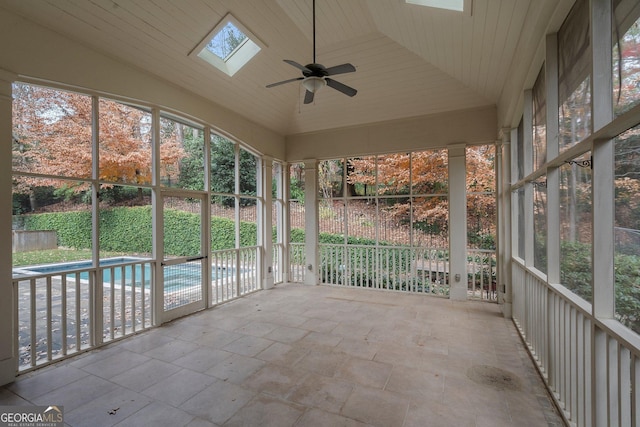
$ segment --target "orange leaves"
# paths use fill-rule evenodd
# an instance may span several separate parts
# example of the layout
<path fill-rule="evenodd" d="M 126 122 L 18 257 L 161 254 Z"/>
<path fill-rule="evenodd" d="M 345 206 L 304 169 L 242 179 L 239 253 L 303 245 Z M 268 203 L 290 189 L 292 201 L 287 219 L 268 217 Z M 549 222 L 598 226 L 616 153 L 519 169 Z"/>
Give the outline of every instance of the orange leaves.
<path fill-rule="evenodd" d="M 88 96 L 70 92 L 15 83 L 14 88 L 13 121 L 13 164 L 15 170 L 47 176 L 56 176 L 87 179 L 91 177 L 94 154 L 92 148 L 93 129 L 92 124 L 92 99 Z M 98 140 L 99 178 L 110 182 L 142 184 L 151 182 L 151 113 L 127 105 L 104 99 L 99 100 Z M 170 161 L 175 163 L 184 155 L 179 148 L 171 148 Z M 22 180 L 22 185 L 28 185 L 29 177 Z"/>

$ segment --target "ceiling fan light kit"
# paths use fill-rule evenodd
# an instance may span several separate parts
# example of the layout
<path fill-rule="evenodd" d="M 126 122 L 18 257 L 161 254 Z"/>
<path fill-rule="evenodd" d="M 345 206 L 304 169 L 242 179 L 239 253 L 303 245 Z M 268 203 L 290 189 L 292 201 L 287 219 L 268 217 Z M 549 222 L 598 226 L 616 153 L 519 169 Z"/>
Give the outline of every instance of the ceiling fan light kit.
<path fill-rule="evenodd" d="M 266 87 L 269 88 L 296 81 L 302 81 L 302 85 L 305 89 L 304 104 L 313 103 L 314 95 L 321 87 L 328 86 L 348 96 L 352 97 L 356 95 L 357 90 L 328 77 L 334 75 L 348 73 L 357 71 L 352 64 L 347 63 L 327 68 L 316 62 L 316 35 L 315 0 L 313 0 L 313 63 L 304 66 L 292 60 L 286 60 L 283 61 L 299 69 L 302 73 L 303 77 L 298 77 L 267 85 Z"/>
<path fill-rule="evenodd" d="M 310 92 L 315 94 L 318 90 L 327 84 L 325 80 L 324 79 L 320 77 L 311 76 L 306 78 L 302 81 L 302 84 L 306 90 Z"/>

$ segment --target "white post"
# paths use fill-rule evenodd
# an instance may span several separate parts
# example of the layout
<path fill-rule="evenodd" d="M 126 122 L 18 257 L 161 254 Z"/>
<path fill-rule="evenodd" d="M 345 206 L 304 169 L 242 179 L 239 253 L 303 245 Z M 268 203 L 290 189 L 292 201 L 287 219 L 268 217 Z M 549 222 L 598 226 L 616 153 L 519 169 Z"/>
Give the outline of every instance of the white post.
<path fill-rule="evenodd" d="M 152 257 L 155 261 L 154 273 L 152 277 L 152 287 L 151 292 L 153 308 L 152 315 L 152 324 L 157 327 L 163 323 L 164 303 L 164 295 L 163 284 L 164 286 L 162 261 L 164 255 L 162 202 L 159 187 L 160 189 L 160 115 L 158 109 L 152 109 L 152 169 L 153 173 L 152 178 L 152 225 L 153 229 L 152 240 Z"/>
<path fill-rule="evenodd" d="M 592 220 L 593 232 L 592 254 L 593 274 L 593 314 L 598 318 L 613 318 L 615 310 L 614 291 L 614 220 L 615 214 L 614 183 L 614 142 L 610 140 L 596 140 L 593 145 L 592 174 L 593 184 Z M 592 0 L 592 20 L 593 76 L 592 80 L 593 106 L 593 129 L 598 130 L 613 119 L 612 97 L 611 34 L 611 5 L 609 1 L 601 0 Z"/>
<path fill-rule="evenodd" d="M 466 197 L 466 171 L 465 144 L 456 144 L 448 146 L 449 187 L 449 272 L 450 300 L 466 300 L 468 288 L 467 271 L 467 220 Z"/>
<path fill-rule="evenodd" d="M 558 157 L 559 151 L 559 130 L 558 117 L 559 105 L 558 82 L 558 47 L 557 32 L 546 36 L 545 76 L 547 113 L 546 118 L 546 162 Z M 560 213 L 560 169 L 556 167 L 547 169 L 547 283 L 560 284 L 560 244 L 561 240 Z M 556 387 L 556 381 L 557 375 L 556 370 L 557 350 L 554 350 L 558 332 L 553 323 L 554 296 L 551 292 L 547 292 L 547 309 L 546 318 L 547 326 L 545 344 L 547 351 L 543 356 L 548 362 L 546 367 L 548 380 L 551 387 Z"/>
<path fill-rule="evenodd" d="M 593 229 L 592 256 L 593 275 L 592 279 L 593 295 L 593 315 L 598 319 L 613 319 L 615 314 L 614 229 L 615 208 L 614 185 L 615 143 L 611 140 L 597 140 L 593 142 L 592 161 L 592 225 Z M 593 130 L 597 131 L 613 119 L 612 84 L 612 30 L 611 25 L 612 17 L 611 2 L 607 0 L 591 0 L 591 45 L 593 54 L 592 63 L 592 104 Z M 609 377 L 608 370 L 616 356 L 609 348 L 610 344 L 605 333 L 593 321 L 592 332 L 593 336 L 592 345 L 591 390 L 585 391 L 591 394 L 591 415 L 595 425 L 618 425 L 614 417 L 617 411 L 609 405 L 611 390 L 616 390 L 615 377 Z"/>
<path fill-rule="evenodd" d="M 272 212 L 273 200 L 272 187 L 273 159 L 265 155 L 261 161 L 259 189 L 260 188 L 263 194 L 259 211 L 262 215 L 258 222 L 258 228 L 261 241 L 259 244 L 264 250 L 261 267 L 262 269 L 262 289 L 271 289 L 274 285 L 273 262 L 273 241 Z"/>
<path fill-rule="evenodd" d="M 317 199 L 318 195 L 317 186 L 317 160 L 304 160 L 305 170 L 305 251 L 306 261 L 305 284 L 315 285 L 319 283 L 320 275 L 318 269 L 318 206 Z"/>
<path fill-rule="evenodd" d="M 18 360 L 16 356 L 17 333 L 17 326 L 15 322 L 17 318 L 17 309 L 12 281 L 12 231 L 12 177 L 11 173 L 12 167 L 12 82 L 16 76 L 0 69 L 0 206 L 4 206 L 0 211 L 0 253 L 6 255 L 0 257 L 0 306 L 0 342 L 4 344 L 0 345 L 0 386 L 12 382 L 15 378 L 18 366 Z"/>
<path fill-rule="evenodd" d="M 523 118 L 523 144 L 518 144 L 524 151 L 524 162 L 523 169 L 525 178 L 532 172 L 533 166 L 533 101 L 532 90 L 524 90 Z M 524 240 L 525 244 L 525 265 L 528 267 L 534 267 L 534 245 L 535 241 L 534 230 L 534 211 L 533 186 L 530 182 L 524 186 L 525 196 L 524 218 L 525 230 Z"/>
<path fill-rule="evenodd" d="M 509 128 L 502 131 L 501 139 L 496 148 L 496 162 L 498 217 L 497 219 L 498 245 L 498 256 L 499 274 L 498 281 L 500 300 L 504 317 L 510 319 L 513 311 L 512 302 L 511 258 L 512 254 L 511 235 L 511 194 L 509 185 L 511 177 L 510 172 L 510 142 L 511 132 Z"/>
<path fill-rule="evenodd" d="M 290 273 L 291 269 L 290 260 L 290 212 L 289 208 L 290 192 L 290 164 L 282 162 L 279 175 L 280 181 L 278 192 L 279 198 L 282 203 L 279 213 L 280 216 L 278 225 L 280 228 L 278 236 L 281 240 L 283 251 L 279 266 L 282 270 L 282 279 L 284 283 L 288 283 L 290 280 Z"/>

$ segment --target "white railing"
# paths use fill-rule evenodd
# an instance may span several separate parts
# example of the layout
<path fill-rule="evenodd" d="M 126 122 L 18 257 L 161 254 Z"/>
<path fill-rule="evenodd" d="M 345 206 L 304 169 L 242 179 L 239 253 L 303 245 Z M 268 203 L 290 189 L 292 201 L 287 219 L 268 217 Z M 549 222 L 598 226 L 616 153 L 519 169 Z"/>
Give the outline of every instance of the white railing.
<path fill-rule="evenodd" d="M 216 251 L 212 252 L 212 262 L 211 299 L 210 303 L 213 305 L 231 300 L 240 296 L 256 291 L 260 289 L 260 281 L 258 263 L 258 253 L 259 247 L 245 247 L 238 249 L 232 249 Z"/>
<path fill-rule="evenodd" d="M 448 296 L 449 292 L 449 270 L 448 253 L 447 249 L 429 248 L 413 248 L 384 246 L 350 245 L 320 244 L 320 282 L 328 284 L 370 288 Z"/>
<path fill-rule="evenodd" d="M 48 364 L 110 341 L 150 327 L 152 323 L 151 282 L 154 262 L 147 260 L 135 260 L 95 268 L 91 267 L 37 273 L 24 266 L 15 273 L 12 281 L 17 312 L 18 346 L 19 369 L 23 371 Z M 64 264 L 59 264 L 60 269 L 64 268 Z"/>
<path fill-rule="evenodd" d="M 591 312 L 591 305 L 562 287 L 549 285 L 541 278 L 528 271 L 518 261 L 513 262 L 513 318 L 518 328 L 540 370 L 547 385 L 566 418 L 574 426 L 640 426 L 640 338 L 613 319 L 595 319 Z"/>
<path fill-rule="evenodd" d="M 289 281 L 291 282 L 304 283 L 305 279 L 306 266 L 305 243 L 289 243 Z"/>
<path fill-rule="evenodd" d="M 497 302 L 497 263 L 495 250 L 471 249 L 467 249 L 467 256 L 468 294 L 470 298 L 493 301 Z"/>
<path fill-rule="evenodd" d="M 274 280 L 274 284 L 278 284 L 283 282 L 284 278 L 283 277 L 283 272 L 280 266 L 281 262 L 283 262 L 284 258 L 284 252 L 285 248 L 283 243 L 278 243 L 273 245 L 272 265 L 272 269 Z"/>

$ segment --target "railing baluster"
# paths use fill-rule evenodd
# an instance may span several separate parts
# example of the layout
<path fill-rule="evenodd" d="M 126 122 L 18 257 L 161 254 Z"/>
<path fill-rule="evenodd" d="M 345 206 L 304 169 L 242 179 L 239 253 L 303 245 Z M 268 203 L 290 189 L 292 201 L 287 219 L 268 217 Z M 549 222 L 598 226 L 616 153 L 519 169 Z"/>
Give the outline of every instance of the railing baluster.
<path fill-rule="evenodd" d="M 31 354 L 31 366 L 36 366 L 37 334 L 36 336 L 37 331 L 36 326 L 37 328 L 36 319 L 37 319 L 36 312 L 37 308 L 36 301 L 37 303 L 36 288 L 36 279 L 30 279 L 30 315 L 31 321 L 30 330 L 31 346 L 30 350 Z"/>
<path fill-rule="evenodd" d="M 131 328 L 132 332 L 136 332 L 136 324 L 137 320 L 136 311 L 136 271 L 135 264 L 134 264 L 127 267 L 131 272 L 130 288 L 131 298 Z"/>
<path fill-rule="evenodd" d="M 104 275 L 104 271 L 110 271 L 110 281 L 109 279 L 110 289 L 109 291 L 110 297 L 109 305 L 110 315 L 109 323 L 110 327 L 110 338 L 112 341 L 115 337 L 115 269 L 112 267 L 107 270 L 102 270 Z"/>
<path fill-rule="evenodd" d="M 67 276 L 66 274 L 62 276 L 61 285 L 61 335 L 61 345 L 62 355 L 65 356 L 67 355 Z"/>
<path fill-rule="evenodd" d="M 46 335 L 47 347 L 46 351 L 47 357 L 47 361 L 52 361 L 52 277 L 48 276 L 46 279 L 46 313 L 45 317 L 46 321 Z"/>
<path fill-rule="evenodd" d="M 120 308 L 121 314 L 120 312 L 121 322 L 121 329 L 120 336 L 126 336 L 126 324 L 127 320 L 126 311 L 126 277 L 124 265 L 120 267 Z"/>

